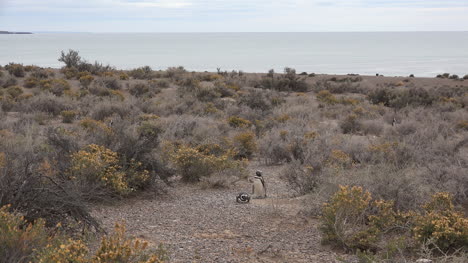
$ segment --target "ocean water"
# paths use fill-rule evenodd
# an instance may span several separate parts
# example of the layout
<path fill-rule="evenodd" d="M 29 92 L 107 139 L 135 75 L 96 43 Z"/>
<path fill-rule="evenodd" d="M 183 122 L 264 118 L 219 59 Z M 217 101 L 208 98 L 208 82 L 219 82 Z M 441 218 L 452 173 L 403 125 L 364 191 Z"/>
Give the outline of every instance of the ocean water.
<path fill-rule="evenodd" d="M 365 75 L 373 75 L 377 73 L 390 76 L 405 76 L 412 74 L 419 76 L 433 77 L 437 74 L 447 72 L 463 76 L 468 73 L 468 32 L 396 32 L 392 33 L 67 33 L 20 35 L 0 35 L 0 64 L 4 65 L 11 62 L 58 68 L 63 65 L 57 61 L 61 50 L 77 49 L 83 58 L 91 62 L 97 61 L 114 66 L 120 69 L 128 69 L 148 65 L 155 69 L 164 69 L 171 66 L 182 66 L 191 71 L 214 71 L 218 68 L 225 70 L 241 70 L 245 72 L 266 72 L 270 69 L 280 72 L 286 67 L 293 67 L 299 72 L 337 74 L 355 73 Z"/>

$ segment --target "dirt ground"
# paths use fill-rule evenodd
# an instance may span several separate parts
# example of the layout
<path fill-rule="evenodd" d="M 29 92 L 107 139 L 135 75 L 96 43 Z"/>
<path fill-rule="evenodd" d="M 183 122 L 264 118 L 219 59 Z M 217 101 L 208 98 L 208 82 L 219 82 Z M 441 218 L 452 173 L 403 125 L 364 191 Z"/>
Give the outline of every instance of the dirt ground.
<path fill-rule="evenodd" d="M 249 173 L 253 175 L 256 169 L 262 170 L 267 183 L 268 199 L 254 199 L 248 204 L 236 204 L 235 197 L 240 192 L 249 192 L 251 187 L 247 180 L 240 182 L 228 189 L 201 189 L 200 185 L 193 185 L 178 183 L 166 189 L 166 194 L 143 199 L 142 198 L 127 200 L 116 205 L 95 207 L 94 213 L 102 222 L 105 229 L 111 231 L 115 222 L 125 220 L 129 234 L 146 240 L 155 247 L 161 243 L 169 250 L 171 262 L 348 262 L 353 261 L 352 256 L 336 252 L 329 248 L 320 244 L 320 233 L 318 229 L 318 219 L 300 213 L 306 199 L 292 197 L 284 181 L 280 178 L 278 166 L 269 167 L 251 163 Z"/>

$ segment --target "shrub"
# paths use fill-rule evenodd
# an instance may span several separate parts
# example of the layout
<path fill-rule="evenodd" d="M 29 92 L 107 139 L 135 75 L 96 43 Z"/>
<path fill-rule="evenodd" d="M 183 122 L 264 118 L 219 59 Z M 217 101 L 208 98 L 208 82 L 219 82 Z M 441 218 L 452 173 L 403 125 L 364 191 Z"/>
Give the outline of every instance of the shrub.
<path fill-rule="evenodd" d="M 8 87 L 16 85 L 18 82 L 16 78 L 9 76 L 11 77 L 9 77 L 5 80 L 0 79 L 0 83 L 3 88 L 8 88 Z"/>
<path fill-rule="evenodd" d="M 237 157 L 240 158 L 250 158 L 257 150 L 257 145 L 255 137 L 255 133 L 251 132 L 252 131 L 248 131 L 246 132 L 242 132 L 236 135 L 233 139 L 234 146 L 237 151 Z"/>
<path fill-rule="evenodd" d="M 199 181 L 203 177 L 208 176 L 215 172 L 219 172 L 237 165 L 240 163 L 230 160 L 231 153 L 229 152 L 219 156 L 200 151 L 198 149 L 186 146 L 181 146 L 170 154 L 171 161 L 174 163 L 183 180 L 187 182 L 192 182 Z"/>
<path fill-rule="evenodd" d="M 131 111 L 131 109 L 124 103 L 112 103 L 112 101 L 104 101 L 94 107 L 91 114 L 92 118 L 96 120 L 102 121 L 106 119 L 107 118 L 114 116 L 118 116 L 122 119 L 130 115 Z"/>
<path fill-rule="evenodd" d="M 99 80 L 99 81 L 103 86 L 109 89 L 115 90 L 119 90 L 121 87 L 121 85 L 117 78 L 113 77 L 104 77 Z"/>
<path fill-rule="evenodd" d="M 341 129 L 344 134 L 355 133 L 361 130 L 361 125 L 358 119 L 358 116 L 354 114 L 350 114 L 341 121 L 340 122 L 339 124 Z"/>
<path fill-rule="evenodd" d="M 129 89 L 129 93 L 133 95 L 134 96 L 138 97 L 143 95 L 149 92 L 149 86 L 143 83 L 138 83 L 134 85 Z"/>
<path fill-rule="evenodd" d="M 81 62 L 81 58 L 78 51 L 72 50 L 70 49 L 66 55 L 64 51 L 61 51 L 61 55 L 58 60 L 59 61 L 65 63 L 66 67 L 69 68 L 73 67 L 77 68 Z"/>
<path fill-rule="evenodd" d="M 468 74 L 463 77 L 464 80 L 468 80 Z"/>
<path fill-rule="evenodd" d="M 0 262 L 25 262 L 23 263 L 30 262 L 35 258 L 37 251 L 45 247 L 49 242 L 48 233 L 46 229 L 44 220 L 39 220 L 34 223 L 29 223 L 25 221 L 23 217 L 17 214 L 9 213 L 10 206 L 5 206 L 0 208 Z"/>
<path fill-rule="evenodd" d="M 24 83 L 24 87 L 29 88 L 33 88 L 39 85 L 39 79 L 38 79 L 34 77 L 30 77 L 26 79 L 25 79 Z"/>
<path fill-rule="evenodd" d="M 85 76 L 81 76 L 79 79 L 81 85 L 86 88 L 91 84 L 94 79 L 95 78 L 91 75 L 83 75 Z"/>
<path fill-rule="evenodd" d="M 452 252 L 459 249 L 468 250 L 468 219 L 463 216 L 463 214 L 455 211 L 451 195 L 447 193 L 438 193 L 432 196 L 432 200 L 424 206 L 424 212 L 416 217 L 415 224 L 413 231 L 417 240 L 422 243 L 424 243 L 430 240 L 439 249 L 445 252 Z"/>
<path fill-rule="evenodd" d="M 244 128 L 249 127 L 253 124 L 251 122 L 245 119 L 236 116 L 232 116 L 228 118 L 228 122 L 231 127 L 238 128 Z"/>
<path fill-rule="evenodd" d="M 148 79 L 152 78 L 152 75 L 153 71 L 150 66 L 145 66 L 143 67 L 137 68 L 130 71 L 128 74 L 132 77 L 136 79 Z"/>
<path fill-rule="evenodd" d="M 38 111 L 42 112 L 49 113 L 55 116 L 59 115 L 62 111 L 70 109 L 71 105 L 66 101 L 51 94 L 40 94 L 33 97 L 20 109 L 27 112 L 34 112 Z"/>
<path fill-rule="evenodd" d="M 87 118 L 80 121 L 79 125 L 86 130 L 86 131 L 91 132 L 101 131 L 109 135 L 112 134 L 112 129 L 107 126 L 107 125 L 100 121 L 91 119 L 89 118 Z"/>
<path fill-rule="evenodd" d="M 116 224 L 114 234 L 110 236 L 107 236 L 102 239 L 100 247 L 96 252 L 91 261 L 91 263 L 112 263 L 116 262 L 135 263 L 161 263 L 169 259 L 164 249 L 160 246 L 156 253 L 150 253 L 146 252 L 148 245 L 147 241 L 142 241 L 138 239 L 130 239 L 125 236 L 125 226 L 121 224 Z"/>
<path fill-rule="evenodd" d="M 81 263 L 112 263 L 116 262 L 129 263 L 162 263 L 168 260 L 167 253 L 161 244 L 158 249 L 150 253 L 148 250 L 148 242 L 137 239 L 131 239 L 126 236 L 124 224 L 116 224 L 114 233 L 103 237 L 101 243 L 96 252 L 90 255 L 90 250 L 81 239 L 66 238 L 66 235 L 60 233 L 60 228 L 58 227 L 51 231 L 46 228 L 43 220 L 39 220 L 33 223 L 29 223 L 23 219 L 20 215 L 8 212 L 8 206 L 0 207 L 0 262 L 8 263 L 11 262 L 19 263 L 34 262 L 41 263 L 58 262 Z"/>
<path fill-rule="evenodd" d="M 126 172 L 119 163 L 118 154 L 102 146 L 91 144 L 86 147 L 85 149 L 71 155 L 71 161 L 72 164 L 70 169 L 71 179 L 82 181 L 84 180 L 89 184 L 99 184 L 115 193 L 119 195 L 125 195 L 137 189 L 136 188 L 149 179 L 149 174 L 146 170 L 138 171 L 138 170 L 141 165 L 140 163 L 132 162 Z"/>
<path fill-rule="evenodd" d="M 5 68 L 9 73 L 9 74 L 14 76 L 17 77 L 23 77 L 25 76 L 25 72 L 24 68 L 22 64 L 9 63 L 9 64 L 5 66 Z"/>
<path fill-rule="evenodd" d="M 459 76 L 455 74 L 454 74 L 450 76 L 449 79 L 458 80 L 459 78 Z"/>
<path fill-rule="evenodd" d="M 331 105 L 338 103 L 338 101 L 334 95 L 332 94 L 327 90 L 323 90 L 319 92 L 318 93 L 316 96 L 318 98 L 316 99 L 324 103 Z"/>
<path fill-rule="evenodd" d="M 314 168 L 311 166 L 303 167 L 299 160 L 294 160 L 283 168 L 281 176 L 282 178 L 286 179 L 288 184 L 297 194 L 302 195 L 313 192 L 318 186 L 319 180 L 318 175 L 314 172 Z"/>
<path fill-rule="evenodd" d="M 46 79 L 48 80 L 44 80 L 40 81 L 40 87 L 44 90 L 48 91 L 57 96 L 62 96 L 65 91 L 70 90 L 70 85 L 67 80 L 63 79 Z"/>
<path fill-rule="evenodd" d="M 6 93 L 12 98 L 14 99 L 18 98 L 22 93 L 23 95 L 23 89 L 21 87 L 17 86 L 13 86 L 6 89 Z"/>
<path fill-rule="evenodd" d="M 119 76 L 119 79 L 122 80 L 129 80 L 129 76 L 125 73 L 121 73 Z"/>
<path fill-rule="evenodd" d="M 77 115 L 77 113 L 78 112 L 69 110 L 67 111 L 63 111 L 61 112 L 62 120 L 63 123 L 72 123 L 75 119 Z"/>
<path fill-rule="evenodd" d="M 78 69 L 74 67 L 64 67 L 66 68 L 62 68 L 61 71 L 65 76 L 66 80 L 67 79 L 79 78 L 80 77 L 79 73 L 80 73 Z"/>
<path fill-rule="evenodd" d="M 360 187 L 340 186 L 339 191 L 333 196 L 329 202 L 324 205 L 322 212 L 320 229 L 323 233 L 322 237 L 322 241 L 326 243 L 334 244 L 347 249 L 355 249 L 363 247 L 363 245 L 358 238 L 365 230 L 364 226 L 367 219 L 367 215 L 369 211 L 369 206 L 371 202 L 371 196 L 369 192 L 365 191 Z M 368 243 L 366 239 L 364 243 Z"/>

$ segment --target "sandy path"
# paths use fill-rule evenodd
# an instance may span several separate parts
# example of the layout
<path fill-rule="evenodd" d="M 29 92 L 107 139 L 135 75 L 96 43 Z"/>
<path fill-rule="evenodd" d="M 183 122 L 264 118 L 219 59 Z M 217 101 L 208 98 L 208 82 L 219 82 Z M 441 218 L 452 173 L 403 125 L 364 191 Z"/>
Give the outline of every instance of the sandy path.
<path fill-rule="evenodd" d="M 269 198 L 252 200 L 250 204 L 237 204 L 234 198 L 239 191 L 249 191 L 250 185 L 246 182 L 241 182 L 229 189 L 217 190 L 202 190 L 196 185 L 179 184 L 169 188 L 166 195 L 152 198 L 127 200 L 117 205 L 97 207 L 94 213 L 108 230 L 112 229 L 114 222 L 124 219 L 127 225 L 128 233 L 146 240 L 155 245 L 162 242 L 170 252 L 171 262 L 343 262 L 336 260 L 347 256 L 340 255 L 321 245 L 317 220 L 298 215 L 302 203 L 301 199 L 288 197 L 286 184 L 279 178 L 278 167 L 251 166 L 249 170 L 252 175 L 258 167 L 263 171 L 268 187 Z"/>

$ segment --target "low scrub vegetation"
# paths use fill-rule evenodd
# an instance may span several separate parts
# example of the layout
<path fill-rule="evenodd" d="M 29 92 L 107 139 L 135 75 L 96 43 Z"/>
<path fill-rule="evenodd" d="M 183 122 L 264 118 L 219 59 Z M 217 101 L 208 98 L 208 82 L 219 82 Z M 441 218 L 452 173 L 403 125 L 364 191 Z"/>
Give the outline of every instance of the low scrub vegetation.
<path fill-rule="evenodd" d="M 43 236 L 50 238 L 50 231 L 59 223 L 67 229 L 83 228 L 99 232 L 101 227 L 88 210 L 93 204 L 127 198 L 143 191 L 159 191 L 160 187 L 180 178 L 184 183 L 195 183 L 215 188 L 229 187 L 234 178 L 244 178 L 248 162 L 261 162 L 268 165 L 282 165 L 277 169 L 290 188 L 291 196 L 310 195 L 318 197 L 306 205 L 305 211 L 322 219 L 323 240 L 347 251 L 359 253 L 368 258 L 395 255 L 418 255 L 423 248 L 453 255 L 466 249 L 466 216 L 458 210 L 468 204 L 468 183 L 466 179 L 468 142 L 467 106 L 468 102 L 468 86 L 448 75 L 443 75 L 432 85 L 417 78 L 367 78 L 354 75 L 342 76 L 296 74 L 294 69 L 286 68 L 283 73 L 247 74 L 242 72 L 192 73 L 179 66 L 157 71 L 147 66 L 126 71 L 83 60 L 77 51 L 62 52 L 59 60 L 65 64 L 61 70 L 55 70 L 10 63 L 0 70 L 0 206 L 9 205 L 1 212 L 24 215 L 11 240 L 23 235 L 34 241 L 32 247 L 25 246 L 21 256 L 26 262 L 43 254 L 43 262 L 52 262 L 52 257 L 73 258 L 72 262 L 115 262 L 116 258 L 95 260 L 99 256 L 86 252 L 88 248 L 77 241 L 66 241 L 43 252 Z M 129 244 L 121 235 L 108 242 L 124 242 L 111 248 L 123 252 Z M 121 262 L 153 262 L 150 257 L 135 256 Z M 14 258 L 17 254 L 5 255 Z"/>
<path fill-rule="evenodd" d="M 9 212 L 9 206 L 5 206 L 0 209 L 0 262 L 15 262 L 20 263 L 25 262 L 36 262 L 40 263 L 55 262 L 95 263 L 108 262 L 149 263 L 157 263 L 166 262 L 168 259 L 166 252 L 162 247 L 156 251 L 152 252 L 148 250 L 148 242 L 141 240 L 127 238 L 125 231 L 125 226 L 122 224 L 116 224 L 114 233 L 103 237 L 99 247 L 93 254 L 86 243 L 79 239 L 75 239 L 67 235 L 63 230 L 59 224 L 54 229 L 46 228 L 43 220 L 39 220 L 32 223 L 28 222 L 21 216 L 13 212 Z"/>

